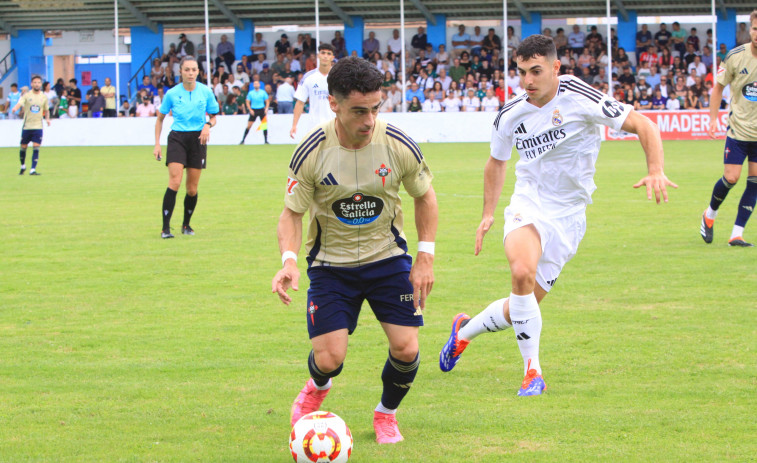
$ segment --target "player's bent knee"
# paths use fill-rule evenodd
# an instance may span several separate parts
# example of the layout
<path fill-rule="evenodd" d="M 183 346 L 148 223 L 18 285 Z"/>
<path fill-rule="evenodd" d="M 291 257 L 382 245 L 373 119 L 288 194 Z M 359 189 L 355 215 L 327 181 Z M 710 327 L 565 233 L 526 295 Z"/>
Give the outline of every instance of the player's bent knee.
<path fill-rule="evenodd" d="M 722 177 L 730 184 L 733 185 L 737 183 L 740 177 L 741 176 L 737 172 L 737 174 L 726 174 Z"/>
<path fill-rule="evenodd" d="M 391 356 L 398 360 L 405 362 L 411 362 L 418 356 L 419 350 L 417 344 L 414 346 L 408 346 L 405 348 L 400 350 L 394 349 L 390 349 Z"/>
<path fill-rule="evenodd" d="M 346 355 L 339 353 L 324 351 L 314 353 L 315 362 L 318 367 L 318 369 L 325 373 L 330 373 L 337 370 L 341 371 L 342 365 Z"/>

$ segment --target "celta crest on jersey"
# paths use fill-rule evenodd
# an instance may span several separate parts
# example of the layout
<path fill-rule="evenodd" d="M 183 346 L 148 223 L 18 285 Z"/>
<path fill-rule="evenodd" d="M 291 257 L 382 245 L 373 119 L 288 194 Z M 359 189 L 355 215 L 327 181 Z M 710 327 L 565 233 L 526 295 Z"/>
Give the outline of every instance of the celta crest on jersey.
<path fill-rule="evenodd" d="M 385 186 L 385 178 L 390 172 L 391 174 L 391 169 L 387 167 L 386 166 L 386 165 L 382 163 L 381 166 L 374 172 L 380 177 L 381 177 L 382 182 L 382 186 L 386 187 Z"/>
<path fill-rule="evenodd" d="M 539 155 L 554 148 L 559 140 L 566 138 L 566 132 L 564 128 L 552 129 L 540 134 L 525 138 L 517 137 L 515 139 L 516 148 L 521 155 L 527 159 L 534 159 Z"/>
<path fill-rule="evenodd" d="M 382 199 L 372 196 L 366 196 L 359 192 L 352 195 L 351 197 L 338 200 L 332 203 L 332 209 L 338 219 L 343 223 L 350 225 L 364 225 L 375 221 L 380 215 L 384 207 L 384 203 Z"/>
<path fill-rule="evenodd" d="M 318 310 L 318 306 L 313 303 L 315 302 L 311 301 L 309 306 L 308 308 L 308 312 L 310 316 L 311 320 L 311 322 L 313 325 L 315 324 L 314 319 L 314 315 L 317 310 Z"/>

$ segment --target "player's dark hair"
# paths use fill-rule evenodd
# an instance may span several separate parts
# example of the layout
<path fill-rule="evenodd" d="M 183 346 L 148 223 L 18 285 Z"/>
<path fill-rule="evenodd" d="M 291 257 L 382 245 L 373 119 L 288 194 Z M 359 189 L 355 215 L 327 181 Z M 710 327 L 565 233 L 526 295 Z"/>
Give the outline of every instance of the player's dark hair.
<path fill-rule="evenodd" d="M 336 54 L 336 51 L 334 46 L 328 43 L 322 43 L 318 46 L 318 50 L 319 52 L 322 50 L 328 50 L 332 52 L 332 54 Z"/>
<path fill-rule="evenodd" d="M 183 64 L 188 61 L 192 61 L 197 62 L 197 60 L 194 56 L 190 55 L 187 55 L 183 57 L 182 58 L 179 64 L 180 64 L 180 69 L 184 68 L 183 67 Z M 147 77 L 149 76 L 144 76 Z"/>
<path fill-rule="evenodd" d="M 18 88 L 18 87 L 17 83 L 13 83 L 9 86 L 11 87 L 15 87 Z"/>
<path fill-rule="evenodd" d="M 32 82 L 37 79 L 41 81 L 42 81 L 42 79 L 40 75 L 34 75 L 32 76 L 30 81 L 32 81 Z"/>
<path fill-rule="evenodd" d="M 532 35 L 523 40 L 518 47 L 515 54 L 518 58 L 525 61 L 533 58 L 537 56 L 544 56 L 549 61 L 556 59 L 557 55 L 556 47 L 552 38 L 542 35 Z"/>
<path fill-rule="evenodd" d="M 363 94 L 375 92 L 380 90 L 384 79 L 383 74 L 371 63 L 363 58 L 355 57 L 348 57 L 340 60 L 334 65 L 328 75 L 327 80 L 330 94 L 338 98 L 347 98 L 353 90 Z"/>

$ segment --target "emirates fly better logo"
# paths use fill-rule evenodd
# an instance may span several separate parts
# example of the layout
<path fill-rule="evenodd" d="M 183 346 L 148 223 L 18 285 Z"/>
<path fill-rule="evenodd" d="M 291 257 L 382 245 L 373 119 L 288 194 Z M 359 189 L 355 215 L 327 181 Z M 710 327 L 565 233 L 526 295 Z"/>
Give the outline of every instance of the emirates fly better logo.
<path fill-rule="evenodd" d="M 382 182 L 382 186 L 386 187 L 385 186 L 385 178 L 390 172 L 391 174 L 391 169 L 387 167 L 386 166 L 386 165 L 382 163 L 381 166 L 374 172 L 380 177 L 381 177 Z"/>

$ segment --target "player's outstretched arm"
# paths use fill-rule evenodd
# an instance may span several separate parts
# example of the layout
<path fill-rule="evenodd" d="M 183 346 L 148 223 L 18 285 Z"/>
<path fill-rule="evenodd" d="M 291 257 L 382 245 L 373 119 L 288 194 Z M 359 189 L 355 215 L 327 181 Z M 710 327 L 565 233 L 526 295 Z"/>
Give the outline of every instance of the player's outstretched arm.
<path fill-rule="evenodd" d="M 636 111 L 631 111 L 621 129 L 627 132 L 638 134 L 643 149 L 645 153 L 648 169 L 648 175 L 644 177 L 638 182 L 632 186 L 637 189 L 643 185 L 646 186 L 648 199 L 652 199 L 653 191 L 657 203 L 659 204 L 661 198 L 668 203 L 668 197 L 666 187 L 671 186 L 678 189 L 678 186 L 667 178 L 664 173 L 664 155 L 661 137 L 658 126 L 648 118 Z"/>
<path fill-rule="evenodd" d="M 300 100 L 296 100 L 296 102 L 293 113 L 293 123 L 292 127 L 290 131 L 290 136 L 293 140 L 295 138 L 297 127 L 298 122 L 301 116 L 304 111 L 305 102 Z"/>
<path fill-rule="evenodd" d="M 494 223 L 494 214 L 504 183 L 505 178 L 507 161 L 498 160 L 490 156 L 485 166 L 484 173 L 484 201 L 482 219 L 476 233 L 475 255 L 478 255 L 482 249 L 483 241 L 485 235 Z"/>
<path fill-rule="evenodd" d="M 410 273 L 409 279 L 414 289 L 413 303 L 415 308 L 425 309 L 425 302 L 432 289 L 434 281 L 433 267 L 434 253 L 434 244 L 438 220 L 438 206 L 434 189 L 432 185 L 424 195 L 414 198 L 415 216 L 415 222 L 418 236 L 419 246 L 418 252 Z"/>
<path fill-rule="evenodd" d="M 283 264 L 283 268 L 277 272 L 272 281 L 272 292 L 277 294 L 282 303 L 289 305 L 293 299 L 286 292 L 290 287 L 296 291 L 298 290 L 298 286 L 300 273 L 297 267 L 297 254 L 301 246 L 302 226 L 302 220 L 305 213 L 298 213 L 293 211 L 286 206 L 280 216 L 277 228 L 277 233 L 280 251 L 282 255 Z"/>
<path fill-rule="evenodd" d="M 160 136 L 162 131 L 163 121 L 166 116 L 159 111 L 157 111 L 157 115 L 155 129 L 155 144 L 153 153 L 157 161 L 161 161 L 161 155 Z"/>

